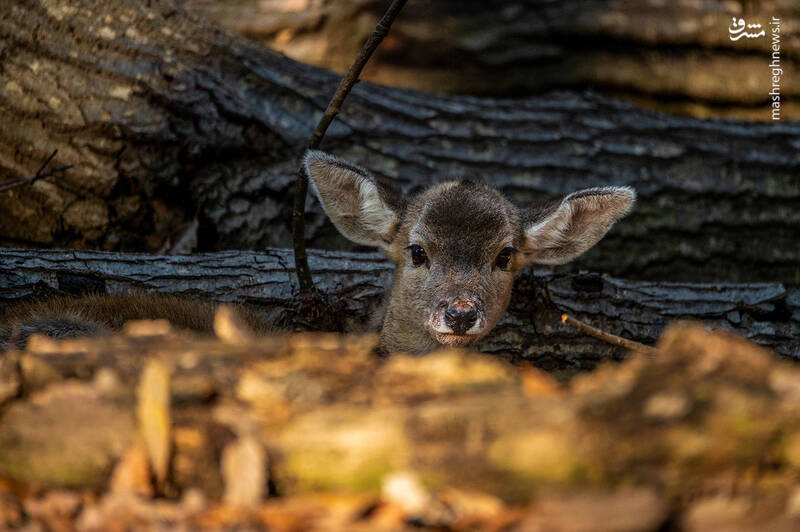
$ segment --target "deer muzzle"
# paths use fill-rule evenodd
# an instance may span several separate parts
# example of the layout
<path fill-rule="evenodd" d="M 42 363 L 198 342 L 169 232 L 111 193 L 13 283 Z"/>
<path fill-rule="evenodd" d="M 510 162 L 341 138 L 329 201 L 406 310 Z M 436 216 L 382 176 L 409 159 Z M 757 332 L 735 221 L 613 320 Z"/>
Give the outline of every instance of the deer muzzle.
<path fill-rule="evenodd" d="M 430 318 L 430 325 L 438 342 L 447 345 L 469 345 L 482 337 L 486 324 L 484 305 L 478 301 L 462 298 L 451 301 L 442 301 L 435 309 Z"/>

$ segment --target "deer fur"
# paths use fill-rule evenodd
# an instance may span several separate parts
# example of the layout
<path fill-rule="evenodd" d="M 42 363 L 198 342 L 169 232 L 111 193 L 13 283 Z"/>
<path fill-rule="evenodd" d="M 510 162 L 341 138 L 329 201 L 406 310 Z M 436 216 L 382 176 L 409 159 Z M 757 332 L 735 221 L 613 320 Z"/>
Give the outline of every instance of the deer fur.
<path fill-rule="evenodd" d="M 326 213 L 340 232 L 355 243 L 379 247 L 395 265 L 396 270 L 381 329 L 381 350 L 388 352 L 399 351 L 421 354 L 444 345 L 475 345 L 496 325 L 508 305 L 515 275 L 533 264 L 558 265 L 571 261 L 596 244 L 618 220 L 631 210 L 637 196 L 631 187 L 591 188 L 575 192 L 560 199 L 529 208 L 519 208 L 490 186 L 467 181 L 447 181 L 430 187 L 407 199 L 360 167 L 320 151 L 309 151 L 302 160 L 314 192 Z"/>
<path fill-rule="evenodd" d="M 135 293 L 124 295 L 111 295 L 99 294 L 76 297 L 61 296 L 41 301 L 23 303 L 12 307 L 0 316 L 0 350 L 13 346 L 22 349 L 32 334 L 41 333 L 57 339 L 84 336 L 101 336 L 119 330 L 126 321 L 146 319 L 167 319 L 177 328 L 207 333 L 212 331 L 215 311 L 217 305 L 172 295 L 147 293 Z M 242 307 L 236 306 L 236 313 L 254 332 L 261 333 L 269 332 L 272 328 L 254 313 Z"/>

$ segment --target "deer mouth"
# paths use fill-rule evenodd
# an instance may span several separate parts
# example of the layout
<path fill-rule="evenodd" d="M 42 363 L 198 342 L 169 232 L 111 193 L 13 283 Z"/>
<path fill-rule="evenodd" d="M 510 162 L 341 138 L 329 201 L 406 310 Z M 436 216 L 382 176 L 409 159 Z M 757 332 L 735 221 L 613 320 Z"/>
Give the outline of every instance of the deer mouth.
<path fill-rule="evenodd" d="M 473 334 L 456 334 L 435 332 L 435 337 L 438 343 L 449 346 L 468 346 L 477 342 L 481 337 L 481 335 Z"/>

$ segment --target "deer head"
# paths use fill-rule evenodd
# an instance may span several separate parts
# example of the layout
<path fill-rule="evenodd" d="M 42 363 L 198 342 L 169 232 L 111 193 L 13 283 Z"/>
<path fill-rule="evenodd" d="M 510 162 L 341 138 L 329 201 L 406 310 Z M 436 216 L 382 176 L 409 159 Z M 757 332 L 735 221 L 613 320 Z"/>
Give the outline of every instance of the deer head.
<path fill-rule="evenodd" d="M 397 267 L 381 332 L 381 348 L 387 351 L 423 353 L 444 345 L 467 346 L 477 343 L 496 325 L 509 303 L 514 277 L 531 264 L 556 265 L 571 261 L 596 244 L 617 220 L 629 212 L 635 200 L 635 191 L 628 187 L 591 188 L 572 193 L 559 200 L 531 208 L 518 208 L 492 187 L 467 181 L 450 181 L 432 186 L 406 200 L 359 167 L 319 151 L 308 151 L 303 162 L 315 193 L 332 222 L 344 236 L 357 243 L 380 248 Z"/>

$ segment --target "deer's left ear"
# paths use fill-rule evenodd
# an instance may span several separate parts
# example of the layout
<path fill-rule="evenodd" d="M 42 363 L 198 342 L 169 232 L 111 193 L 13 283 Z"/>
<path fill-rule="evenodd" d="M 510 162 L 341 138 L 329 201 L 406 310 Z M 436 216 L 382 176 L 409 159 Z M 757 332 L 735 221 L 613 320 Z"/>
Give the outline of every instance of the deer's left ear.
<path fill-rule="evenodd" d="M 527 219 L 524 223 L 524 240 L 522 248 L 526 265 L 534 263 L 549 265 L 557 265 L 566 263 L 574 259 L 592 247 L 604 236 L 617 220 L 624 216 L 631 210 L 636 197 L 635 191 L 629 187 L 601 187 L 582 190 L 568 195 L 559 202 L 527 213 Z"/>

